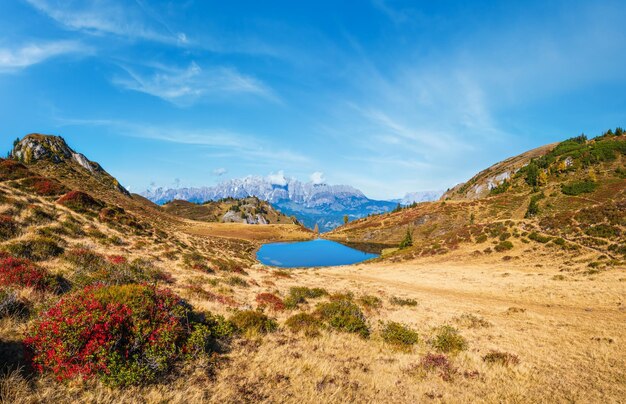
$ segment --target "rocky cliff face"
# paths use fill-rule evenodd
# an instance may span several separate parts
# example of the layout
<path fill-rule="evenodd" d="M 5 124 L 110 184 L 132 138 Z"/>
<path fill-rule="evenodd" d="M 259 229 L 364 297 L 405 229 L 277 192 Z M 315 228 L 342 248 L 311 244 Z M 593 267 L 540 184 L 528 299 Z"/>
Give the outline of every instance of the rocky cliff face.
<path fill-rule="evenodd" d="M 66 169 L 77 173 L 89 175 L 97 179 L 99 183 L 112 188 L 126 195 L 130 196 L 127 190 L 114 178 L 105 171 L 98 163 L 91 161 L 81 153 L 78 153 L 71 149 L 62 137 L 58 136 L 38 134 L 30 134 L 15 143 L 10 156 L 28 165 L 44 165 L 47 163 L 53 163 L 53 166 L 47 168 L 56 170 Z"/>

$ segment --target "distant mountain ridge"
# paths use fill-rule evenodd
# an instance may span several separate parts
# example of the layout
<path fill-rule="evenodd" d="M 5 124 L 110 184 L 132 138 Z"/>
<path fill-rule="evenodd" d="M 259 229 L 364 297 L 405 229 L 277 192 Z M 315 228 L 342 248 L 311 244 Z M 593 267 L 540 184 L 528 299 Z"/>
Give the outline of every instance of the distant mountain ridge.
<path fill-rule="evenodd" d="M 254 196 L 271 203 L 284 214 L 294 216 L 307 227 L 312 228 L 317 224 L 321 232 L 330 230 L 342 224 L 345 216 L 352 220 L 372 214 L 384 213 L 396 208 L 397 202 L 372 200 L 366 197 L 360 190 L 348 185 L 333 185 L 299 181 L 295 179 L 282 176 L 263 177 L 259 176 L 249 176 L 242 178 L 228 180 L 212 187 L 184 188 L 173 189 L 159 188 L 142 193 L 143 196 L 158 204 L 163 204 L 175 199 L 180 199 L 198 203 L 218 200 L 229 197 L 236 198 L 243 198 Z"/>

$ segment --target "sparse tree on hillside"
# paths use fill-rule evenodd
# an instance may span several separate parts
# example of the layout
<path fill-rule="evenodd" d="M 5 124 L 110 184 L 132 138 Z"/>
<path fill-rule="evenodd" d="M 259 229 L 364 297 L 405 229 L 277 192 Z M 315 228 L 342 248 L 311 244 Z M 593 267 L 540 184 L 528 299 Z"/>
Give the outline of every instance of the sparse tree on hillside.
<path fill-rule="evenodd" d="M 348 215 L 344 215 L 343 220 L 344 224 L 347 224 L 349 222 L 349 218 Z"/>
<path fill-rule="evenodd" d="M 411 227 L 407 228 L 407 231 L 404 238 L 401 242 L 399 246 L 399 248 L 405 248 L 409 247 L 413 245 Z"/>

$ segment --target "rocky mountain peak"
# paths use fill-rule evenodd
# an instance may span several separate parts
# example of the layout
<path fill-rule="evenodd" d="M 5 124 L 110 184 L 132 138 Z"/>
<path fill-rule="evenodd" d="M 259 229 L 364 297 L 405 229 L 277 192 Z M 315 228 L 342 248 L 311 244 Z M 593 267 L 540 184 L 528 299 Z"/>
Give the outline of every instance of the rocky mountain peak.
<path fill-rule="evenodd" d="M 94 177 L 101 183 L 105 183 L 126 195 L 129 195 L 128 191 L 118 183 L 116 179 L 109 175 L 98 163 L 91 161 L 84 155 L 73 150 L 61 136 L 49 135 L 34 133 L 25 136 L 20 140 L 15 141 L 11 156 L 22 163 L 29 164 L 34 164 L 46 161 L 54 163 L 55 166 L 64 163 L 73 171 L 78 172 L 85 170 Z"/>
<path fill-rule="evenodd" d="M 12 155 L 19 160 L 27 164 L 34 163 L 41 160 L 49 160 L 55 163 L 71 161 L 78 164 L 92 173 L 96 171 L 102 171 L 101 167 L 96 163 L 90 161 L 83 155 L 72 150 L 61 136 L 37 134 L 29 134 L 14 144 Z"/>

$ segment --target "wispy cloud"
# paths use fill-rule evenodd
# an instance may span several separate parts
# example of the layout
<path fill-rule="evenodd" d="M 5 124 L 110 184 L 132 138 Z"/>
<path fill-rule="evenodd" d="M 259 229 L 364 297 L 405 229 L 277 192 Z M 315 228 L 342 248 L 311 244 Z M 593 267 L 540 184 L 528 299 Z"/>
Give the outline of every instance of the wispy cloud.
<path fill-rule="evenodd" d="M 94 35 L 110 34 L 131 39 L 141 39 L 174 44 L 187 42 L 185 33 L 173 31 L 166 22 L 141 1 L 130 1 L 74 0 L 25 0 L 33 7 L 54 20 L 66 29 L 83 32 Z"/>
<path fill-rule="evenodd" d="M 75 41 L 53 41 L 51 42 L 32 43 L 14 48 L 0 48 L 0 71 L 13 71 L 25 68 L 32 65 L 40 63 L 50 58 L 66 54 L 87 52 L 89 49 L 80 43 Z"/>
<path fill-rule="evenodd" d="M 233 94 L 249 94 L 275 100 L 277 99 L 272 90 L 255 78 L 239 73 L 236 69 L 225 67 L 202 68 L 193 61 L 188 67 L 182 68 L 159 65 L 153 66 L 151 71 L 147 73 L 140 73 L 134 68 L 122 66 L 126 73 L 125 77 L 119 76 L 112 80 L 113 84 L 124 89 L 141 92 L 160 98 L 179 106 L 189 106 L 205 98 Z"/>
<path fill-rule="evenodd" d="M 109 128 L 114 134 L 130 137 L 140 138 L 177 144 L 197 146 L 206 148 L 206 154 L 222 158 L 228 157 L 235 158 L 239 161 L 243 160 L 257 162 L 265 162 L 273 165 L 280 164 L 303 164 L 310 163 L 311 159 L 307 156 L 284 148 L 265 140 L 258 136 L 252 136 L 231 131 L 203 129 L 182 129 L 175 127 L 154 126 L 150 124 L 101 119 L 78 119 L 56 118 L 59 126 L 99 126 Z"/>

